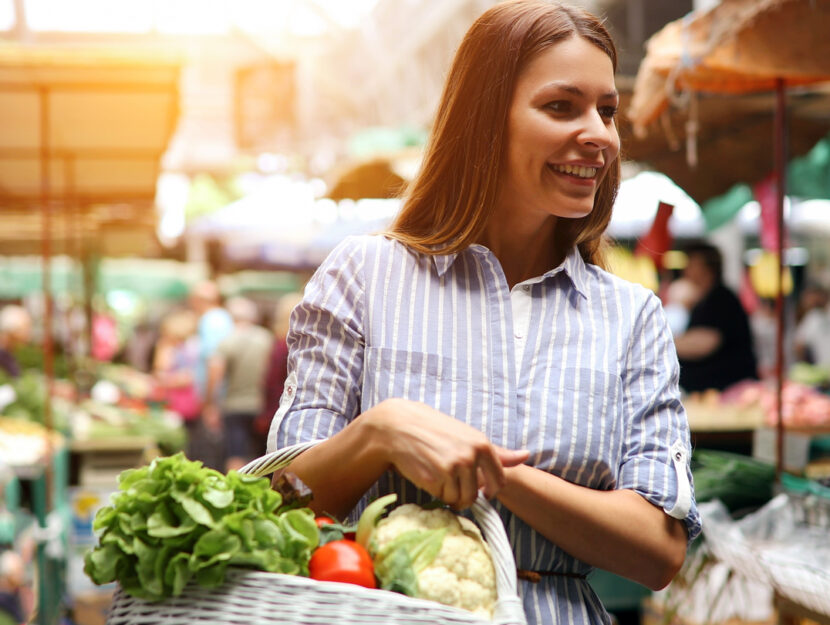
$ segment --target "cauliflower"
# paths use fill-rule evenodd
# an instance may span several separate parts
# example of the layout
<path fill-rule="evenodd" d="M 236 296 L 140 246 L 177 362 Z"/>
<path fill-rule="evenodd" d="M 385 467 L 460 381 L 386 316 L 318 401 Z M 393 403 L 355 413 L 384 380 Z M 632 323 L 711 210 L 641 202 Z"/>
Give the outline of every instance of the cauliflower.
<path fill-rule="evenodd" d="M 468 519 L 461 517 L 446 509 L 425 509 L 413 504 L 405 504 L 395 509 L 375 526 L 368 540 L 369 551 L 375 561 L 376 571 L 382 587 L 468 610 L 483 618 L 491 619 L 497 596 L 495 573 L 491 553 L 477 526 Z"/>

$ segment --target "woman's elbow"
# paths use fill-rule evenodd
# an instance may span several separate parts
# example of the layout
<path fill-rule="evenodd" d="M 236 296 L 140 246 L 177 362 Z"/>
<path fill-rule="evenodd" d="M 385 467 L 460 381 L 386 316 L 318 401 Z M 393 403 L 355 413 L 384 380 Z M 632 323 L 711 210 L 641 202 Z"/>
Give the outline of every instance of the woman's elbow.
<path fill-rule="evenodd" d="M 654 591 L 659 591 L 666 587 L 678 573 L 684 564 L 687 552 L 687 537 L 682 522 L 678 522 L 663 548 L 659 557 L 655 558 L 655 564 L 645 586 Z"/>

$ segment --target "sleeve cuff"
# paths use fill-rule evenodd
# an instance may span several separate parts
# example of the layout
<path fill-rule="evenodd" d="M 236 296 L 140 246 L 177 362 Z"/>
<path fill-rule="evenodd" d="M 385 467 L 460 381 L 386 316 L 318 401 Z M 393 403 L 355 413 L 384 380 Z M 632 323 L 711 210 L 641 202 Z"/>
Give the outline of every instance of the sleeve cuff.
<path fill-rule="evenodd" d="M 689 466 L 688 450 L 680 439 L 671 446 L 669 462 L 650 458 L 639 457 L 628 462 L 622 466 L 618 488 L 634 490 L 651 503 L 661 508 L 670 516 L 684 522 L 687 530 L 689 543 L 695 539 L 701 531 L 701 521 L 694 498 L 692 487 L 692 478 Z"/>

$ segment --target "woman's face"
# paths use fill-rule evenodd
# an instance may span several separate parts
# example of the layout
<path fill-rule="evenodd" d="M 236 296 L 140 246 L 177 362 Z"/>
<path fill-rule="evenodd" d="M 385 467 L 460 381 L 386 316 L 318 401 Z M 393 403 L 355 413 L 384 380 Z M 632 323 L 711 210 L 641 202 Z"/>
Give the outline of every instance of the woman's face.
<path fill-rule="evenodd" d="M 529 226 L 540 225 L 550 217 L 581 218 L 591 213 L 598 186 L 619 152 L 620 142 L 615 120 L 619 99 L 615 86 L 612 61 L 604 51 L 580 36 L 573 36 L 544 50 L 525 67 L 516 83 L 508 119 L 506 159 L 501 178 L 501 187 L 497 211 L 505 211 L 502 216 L 521 220 Z"/>

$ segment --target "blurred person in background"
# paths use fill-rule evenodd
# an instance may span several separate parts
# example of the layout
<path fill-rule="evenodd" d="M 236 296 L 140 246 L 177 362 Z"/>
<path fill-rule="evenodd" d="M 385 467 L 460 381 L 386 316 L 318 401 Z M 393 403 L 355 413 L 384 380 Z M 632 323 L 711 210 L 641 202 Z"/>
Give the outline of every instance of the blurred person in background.
<path fill-rule="evenodd" d="M 799 295 L 798 302 L 796 309 L 796 320 L 799 324 L 808 313 L 816 309 L 822 310 L 830 304 L 830 293 L 823 285 L 811 282 L 804 286 Z"/>
<path fill-rule="evenodd" d="M 7 305 L 0 310 L 0 371 L 11 377 L 19 377 L 21 373 L 20 366 L 14 354 L 17 348 L 30 342 L 32 331 L 32 318 L 26 309 L 18 305 Z"/>
<path fill-rule="evenodd" d="M 13 551 L 0 549 L 0 625 L 19 625 L 28 621 L 23 609 L 22 591 L 25 581 L 24 561 L 20 555 Z"/>
<path fill-rule="evenodd" d="M 718 248 L 704 241 L 692 241 L 683 246 L 688 261 L 682 272 L 682 277 L 694 284 L 700 294 L 698 300 L 692 308 L 686 330 L 675 337 L 675 344 L 680 363 L 680 386 L 687 392 L 704 391 L 708 389 L 722 390 L 737 382 L 748 379 L 758 379 L 758 372 L 749 317 L 736 294 L 722 282 L 722 256 Z"/>
<path fill-rule="evenodd" d="M 291 318 L 288 379 L 268 440 L 269 451 L 316 439 L 326 439 L 292 461 L 292 470 L 313 492 L 312 509 L 354 519 L 374 496 L 395 492 L 400 503 L 439 501 L 460 510 L 472 505 L 481 488 L 501 515 L 516 558 L 523 606 L 530 625 L 608 625 L 611 619 L 586 577 L 596 566 L 656 589 L 666 586 L 683 563 L 688 543 L 701 530 L 691 485 L 689 428 L 680 398 L 677 355 L 660 301 L 653 292 L 604 270 L 604 239 L 620 180 L 615 47 L 602 22 L 582 8 L 541 0 L 496 3 L 479 17 L 462 40 L 448 74 L 421 167 L 387 233 L 346 238 L 316 270 Z"/>
<path fill-rule="evenodd" d="M 289 293 L 281 296 L 275 307 L 272 329 L 274 334 L 272 348 L 268 360 L 263 387 L 263 408 L 255 423 L 255 430 L 258 442 L 258 455 L 265 453 L 267 433 L 283 392 L 285 380 L 287 376 L 288 356 L 287 338 L 291 313 L 296 305 L 302 300 L 302 293 Z"/>
<path fill-rule="evenodd" d="M 763 380 L 774 378 L 777 373 L 778 351 L 777 347 L 778 333 L 778 317 L 775 298 L 759 298 L 757 306 L 750 316 L 750 324 L 757 363 L 759 377 Z M 784 336 L 783 341 L 782 361 L 783 371 L 787 371 L 795 359 L 795 348 L 793 334 L 795 325 L 792 311 L 785 310 Z"/>
<path fill-rule="evenodd" d="M 152 370 L 170 409 L 181 416 L 188 435 L 187 457 L 202 460 L 204 453 L 198 446 L 202 438 L 198 431 L 201 408 L 201 399 L 195 381 L 195 374 L 200 352 L 198 338 L 196 334 L 197 318 L 191 310 L 174 310 L 162 319 L 154 352 Z"/>
<path fill-rule="evenodd" d="M 214 281 L 203 281 L 193 286 L 188 299 L 190 307 L 197 315 L 197 333 L 199 345 L 199 355 L 195 370 L 195 381 L 203 408 L 210 404 L 206 395 L 207 391 L 208 363 L 219 345 L 231 332 L 234 325 L 230 313 L 222 306 L 220 290 Z M 224 443 L 222 439 L 222 425 L 218 411 L 207 409 L 200 416 L 200 427 L 195 428 L 194 435 L 196 439 L 194 443 L 200 451 L 199 459 L 208 467 L 220 470 L 224 469 Z"/>
<path fill-rule="evenodd" d="M 142 372 L 153 372 L 153 364 L 159 340 L 161 322 L 156 315 L 146 312 L 132 328 L 127 337 L 121 356 L 124 363 Z"/>
<path fill-rule="evenodd" d="M 827 290 L 818 285 L 809 285 L 803 292 L 800 301 L 803 314 L 796 328 L 795 337 L 795 348 L 796 358 L 800 361 L 822 366 L 830 367 L 830 298 Z"/>
<path fill-rule="evenodd" d="M 112 361 L 121 348 L 118 325 L 114 314 L 104 302 L 98 302 L 92 315 L 91 348 L 91 355 L 93 359 L 104 362 Z"/>
<path fill-rule="evenodd" d="M 664 311 L 671 331 L 676 336 L 681 334 L 687 329 L 690 317 L 691 310 L 700 297 L 700 291 L 693 282 L 685 278 L 680 277 L 671 281 L 665 291 Z"/>
<path fill-rule="evenodd" d="M 226 302 L 227 309 L 233 320 L 233 329 L 219 344 L 209 360 L 204 415 L 212 420 L 221 419 L 224 444 L 224 471 L 240 468 L 255 457 L 259 447 L 255 442 L 254 421 L 263 408 L 263 374 L 266 368 L 273 341 L 269 331 L 258 324 L 259 314 L 255 302 L 243 297 L 233 297 Z"/>

